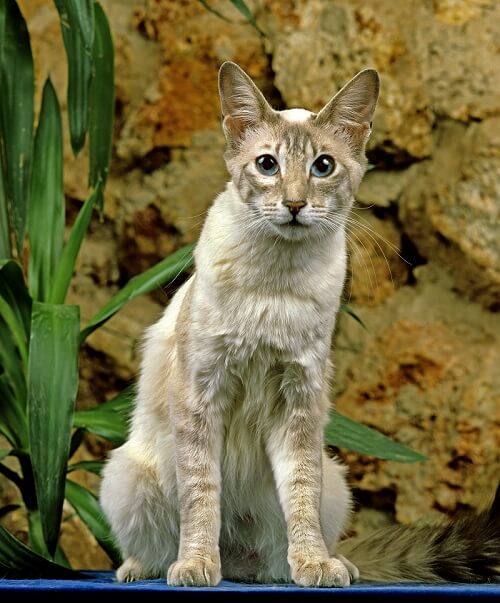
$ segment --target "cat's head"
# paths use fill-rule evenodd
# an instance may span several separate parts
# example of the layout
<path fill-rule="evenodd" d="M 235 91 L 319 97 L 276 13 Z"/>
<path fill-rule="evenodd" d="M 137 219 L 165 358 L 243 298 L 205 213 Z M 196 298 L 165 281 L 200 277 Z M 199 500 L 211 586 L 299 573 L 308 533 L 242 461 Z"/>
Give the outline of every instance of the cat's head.
<path fill-rule="evenodd" d="M 244 71 L 234 63 L 225 62 L 218 73 L 224 130 L 227 142 L 226 163 L 232 179 L 249 211 L 248 215 L 259 222 L 264 230 L 287 239 L 304 239 L 324 234 L 340 227 L 352 204 L 353 198 L 366 168 L 365 146 L 371 131 L 371 124 L 378 97 L 379 79 L 376 70 L 368 69 L 360 72 L 333 97 L 317 115 L 304 109 L 273 110 L 257 87 Z"/>

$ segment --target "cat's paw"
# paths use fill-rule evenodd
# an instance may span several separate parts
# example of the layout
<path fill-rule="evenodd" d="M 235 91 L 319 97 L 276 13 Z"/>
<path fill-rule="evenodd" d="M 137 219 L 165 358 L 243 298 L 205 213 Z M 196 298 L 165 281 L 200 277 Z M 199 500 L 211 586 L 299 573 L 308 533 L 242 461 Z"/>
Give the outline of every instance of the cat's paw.
<path fill-rule="evenodd" d="M 221 570 L 220 561 L 215 561 L 211 558 L 199 557 L 184 559 L 180 559 L 173 563 L 168 570 L 167 579 L 168 584 L 172 586 L 216 586 L 221 580 Z"/>
<path fill-rule="evenodd" d="M 137 560 L 132 557 L 128 557 L 124 562 L 116 571 L 116 580 L 119 582 L 130 582 L 147 579 L 147 577 L 141 565 Z"/>
<path fill-rule="evenodd" d="M 318 560 L 307 560 L 299 564 L 293 564 L 291 568 L 293 581 L 300 586 L 309 587 L 345 587 L 350 585 L 350 575 L 348 570 L 342 561 L 333 557 L 328 559 Z"/>
<path fill-rule="evenodd" d="M 339 554 L 336 554 L 336 556 L 346 567 L 350 575 L 350 579 L 351 583 L 358 581 L 360 577 L 360 573 L 357 567 L 351 562 L 343 556 Z"/>

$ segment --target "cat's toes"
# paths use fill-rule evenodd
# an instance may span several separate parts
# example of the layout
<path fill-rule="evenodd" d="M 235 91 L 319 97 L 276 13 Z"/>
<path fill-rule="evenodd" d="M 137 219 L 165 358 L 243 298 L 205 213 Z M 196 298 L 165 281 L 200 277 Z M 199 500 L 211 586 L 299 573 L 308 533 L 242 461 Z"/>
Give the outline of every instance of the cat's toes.
<path fill-rule="evenodd" d="M 116 578 L 118 582 L 130 582 L 147 579 L 145 573 L 141 565 L 137 560 L 132 557 L 128 557 L 124 562 L 118 569 L 116 572 Z"/>
<path fill-rule="evenodd" d="M 308 587 L 344 587 L 350 585 L 350 574 L 343 562 L 335 558 L 329 558 L 327 559 L 306 561 L 292 568 L 292 577 L 295 583 L 301 586 Z"/>
<path fill-rule="evenodd" d="M 350 575 L 351 583 L 356 581 L 359 580 L 360 574 L 359 570 L 358 569 L 355 565 L 343 556 L 339 554 L 336 554 L 336 556 L 346 567 Z"/>
<path fill-rule="evenodd" d="M 219 560 L 215 561 L 211 558 L 197 557 L 199 558 L 182 559 L 178 560 L 171 565 L 168 571 L 167 578 L 168 584 L 172 586 L 215 586 L 221 581 L 221 568 Z"/>

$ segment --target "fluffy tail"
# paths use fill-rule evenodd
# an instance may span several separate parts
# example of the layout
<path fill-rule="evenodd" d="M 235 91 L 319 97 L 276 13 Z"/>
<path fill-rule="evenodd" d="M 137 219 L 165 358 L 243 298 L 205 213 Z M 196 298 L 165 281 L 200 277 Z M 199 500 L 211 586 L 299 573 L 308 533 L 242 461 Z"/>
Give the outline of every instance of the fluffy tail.
<path fill-rule="evenodd" d="M 441 525 L 431 526 L 427 525 L 401 526 L 379 530 L 366 537 L 348 539 L 339 543 L 337 550 L 359 568 L 361 580 L 384 582 L 420 581 L 425 582 L 465 582 L 472 583 L 487 582 L 500 578 L 500 484 L 490 508 L 476 515 L 466 516 L 460 519 Z"/>

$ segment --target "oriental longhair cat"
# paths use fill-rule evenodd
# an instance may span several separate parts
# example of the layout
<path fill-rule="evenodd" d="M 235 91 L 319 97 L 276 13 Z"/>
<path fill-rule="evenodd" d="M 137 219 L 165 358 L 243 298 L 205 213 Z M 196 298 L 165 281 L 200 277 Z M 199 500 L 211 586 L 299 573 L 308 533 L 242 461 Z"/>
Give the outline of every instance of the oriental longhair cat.
<path fill-rule="evenodd" d="M 498 495 L 492 508 L 473 520 L 439 527 L 393 528 L 374 535 L 367 541 L 339 540 L 348 524 L 352 500 L 342 465 L 324 453 L 322 436 L 331 403 L 329 393 L 331 340 L 346 275 L 346 244 L 345 223 L 366 166 L 365 151 L 380 86 L 376 70 L 361 71 L 317 114 L 301 109 L 274 111 L 247 75 L 233 62 L 221 66 L 219 84 L 227 149 L 225 157 L 231 180 L 210 209 L 195 252 L 196 271 L 176 294 L 160 320 L 147 331 L 137 397 L 128 441 L 111 455 L 104 472 L 100 500 L 125 559 L 117 574 L 119 582 L 165 576 L 170 585 L 216 586 L 221 578 L 262 582 L 293 582 L 303 586 L 346 586 L 360 577 L 375 580 L 480 580 L 498 572 Z M 482 546 L 472 546 L 479 530 L 485 536 Z"/>

